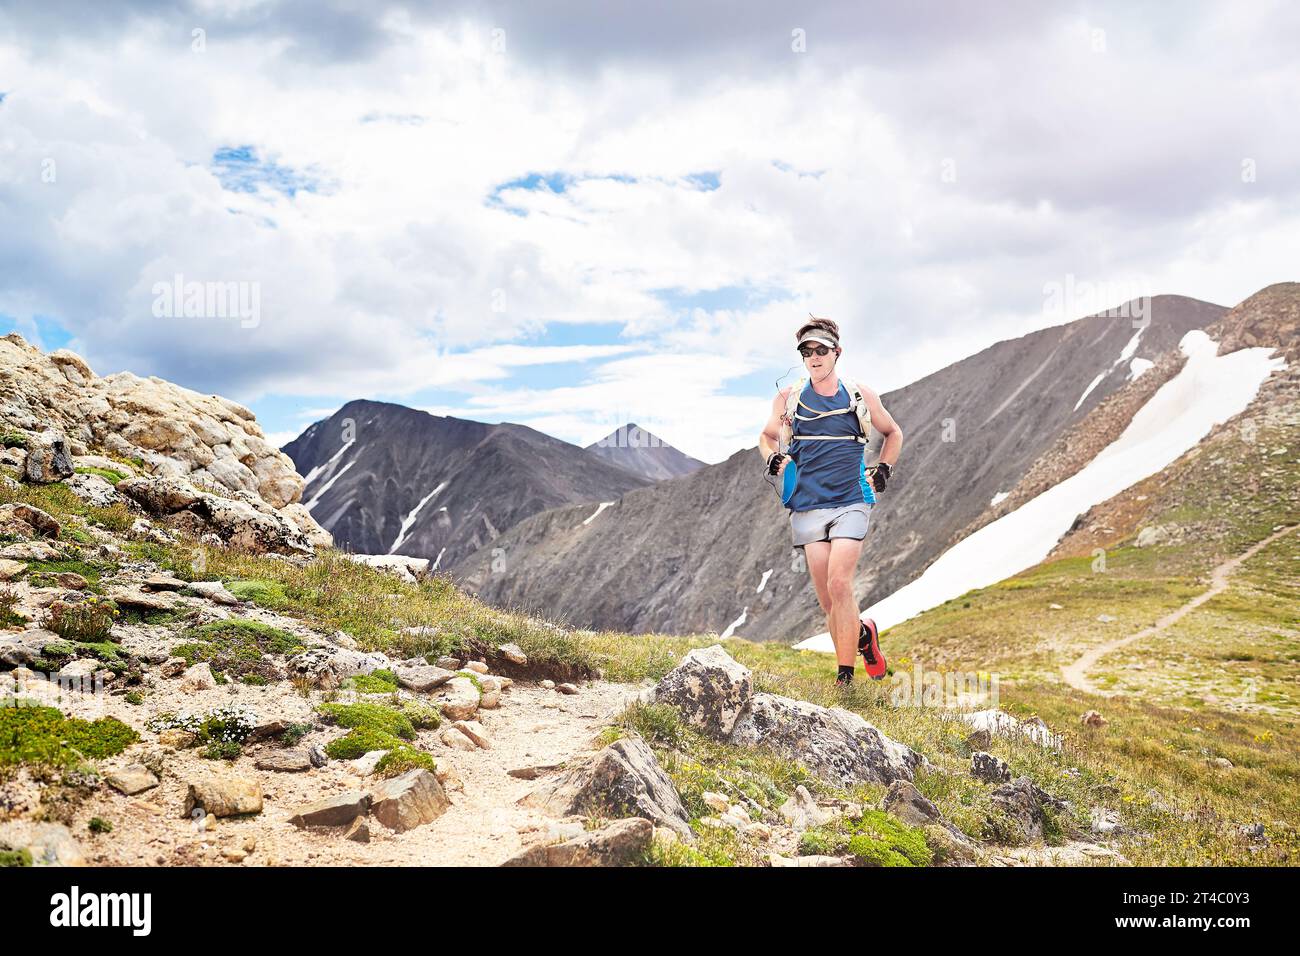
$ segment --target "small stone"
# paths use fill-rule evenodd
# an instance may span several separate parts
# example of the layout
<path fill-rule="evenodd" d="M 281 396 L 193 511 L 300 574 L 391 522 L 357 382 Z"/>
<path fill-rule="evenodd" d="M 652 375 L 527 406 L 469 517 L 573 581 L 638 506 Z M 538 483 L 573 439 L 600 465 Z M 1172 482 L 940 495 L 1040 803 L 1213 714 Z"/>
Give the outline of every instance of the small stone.
<path fill-rule="evenodd" d="M 760 822 L 751 822 L 740 829 L 741 836 L 752 842 L 765 842 L 771 838 L 772 832 L 769 826 Z"/>
<path fill-rule="evenodd" d="M 1007 764 L 995 756 L 986 752 L 976 751 L 971 758 L 970 774 L 974 777 L 988 783 L 1003 783 L 1011 780 L 1011 773 Z"/>
<path fill-rule="evenodd" d="M 371 797 L 362 791 L 346 791 L 302 806 L 289 818 L 289 822 L 297 827 L 324 826 L 330 827 L 345 826 L 366 813 L 371 805 Z"/>
<path fill-rule="evenodd" d="M 979 729 L 970 734 L 966 739 L 965 743 L 971 751 L 987 751 L 991 745 L 992 741 L 992 733 L 987 729 Z"/>
<path fill-rule="evenodd" d="M 441 741 L 446 745 L 454 749 L 465 751 L 475 751 L 479 748 L 469 737 L 452 727 L 449 727 L 442 730 L 440 734 Z"/>
<path fill-rule="evenodd" d="M 457 720 L 452 726 L 472 741 L 477 747 L 487 750 L 492 749 L 492 744 L 480 723 L 476 721 Z"/>
<path fill-rule="evenodd" d="M 575 695 L 579 693 L 579 689 L 573 684 L 568 682 L 559 684 L 556 688 L 561 694 L 570 695 Z"/>
<path fill-rule="evenodd" d="M 1097 616 L 1096 620 L 1101 623 L 1112 623 L 1117 620 L 1114 616 L 1107 614 L 1101 614 Z"/>
<path fill-rule="evenodd" d="M 488 666 L 485 662 L 471 660 L 466 663 L 463 669 L 469 670 L 479 674 L 488 674 L 490 670 Z"/>
<path fill-rule="evenodd" d="M 183 674 L 187 666 L 186 659 L 178 656 L 168 658 L 165 662 L 158 667 L 158 673 L 161 677 L 168 678 L 174 678 Z"/>
<path fill-rule="evenodd" d="M 188 819 L 196 807 L 201 807 L 214 817 L 224 817 L 260 813 L 263 806 L 263 797 L 260 783 L 256 778 L 233 776 L 214 776 L 192 781 L 188 785 L 183 814 Z"/>
<path fill-rule="evenodd" d="M 128 766 L 120 770 L 109 773 L 105 779 L 109 786 L 127 796 L 132 796 L 159 785 L 159 779 L 149 768 L 137 763 Z"/>
<path fill-rule="evenodd" d="M 436 666 L 448 670 L 455 671 L 460 669 L 461 665 L 461 659 L 451 656 L 444 655 L 440 657 L 434 662 Z"/>
<path fill-rule="evenodd" d="M 406 667 L 396 667 L 393 671 L 400 685 L 408 689 L 419 692 L 427 692 L 448 683 L 455 676 L 454 672 L 432 665 L 425 664 L 420 666 Z"/>
<path fill-rule="evenodd" d="M 26 569 L 27 565 L 25 562 L 5 559 L 0 559 L 0 581 L 9 581 L 16 577 Z"/>
<path fill-rule="evenodd" d="M 1081 715 L 1080 721 L 1082 725 L 1086 726 L 1099 728 L 1105 726 L 1108 722 L 1100 713 L 1095 710 L 1089 710 Z"/>
<path fill-rule="evenodd" d="M 233 847 L 226 847 L 221 852 L 223 857 L 228 861 L 232 863 L 241 863 L 247 858 L 248 854 L 243 848 Z"/>
<path fill-rule="evenodd" d="M 171 575 L 158 573 L 149 575 L 139 582 L 140 588 L 147 592 L 172 591 L 178 591 L 188 586 L 187 583 Z"/>
<path fill-rule="evenodd" d="M 194 733 L 177 728 L 170 728 L 160 732 L 158 739 L 161 745 L 177 750 L 185 749 L 194 745 L 198 739 Z"/>
<path fill-rule="evenodd" d="M 259 755 L 255 761 L 255 767 L 260 770 L 294 773 L 309 770 L 312 765 L 310 758 L 306 751 L 300 749 L 275 750 Z"/>
<path fill-rule="evenodd" d="M 445 790 L 463 790 L 463 784 L 454 765 L 449 759 L 439 757 L 435 765 L 435 775 Z"/>
<path fill-rule="evenodd" d="M 528 659 L 523 650 L 517 644 L 509 643 L 500 646 L 498 650 L 506 659 L 512 663 L 523 666 L 527 665 Z"/>
<path fill-rule="evenodd" d="M 69 590 L 84 590 L 89 587 L 89 582 L 81 575 L 74 572 L 62 572 L 56 575 L 55 579 L 59 587 Z"/>
<path fill-rule="evenodd" d="M 366 843 L 370 842 L 370 829 L 365 819 L 360 817 L 356 817 L 349 826 L 344 836 L 345 840 L 361 843 Z"/>
<path fill-rule="evenodd" d="M 1049 603 L 1049 610 L 1062 610 L 1063 606 L 1059 604 L 1055 603 Z"/>
<path fill-rule="evenodd" d="M 468 677 L 453 677 L 441 690 L 439 699 L 442 715 L 451 720 L 472 720 L 479 709 L 480 691 Z"/>
<path fill-rule="evenodd" d="M 527 780 L 534 780 L 549 773 L 557 771 L 563 768 L 565 764 L 561 762 L 552 764 L 532 766 L 512 769 L 507 771 L 508 775 L 517 778 Z"/>
<path fill-rule="evenodd" d="M 1209 764 L 1217 768 L 1224 769 L 1229 769 L 1234 767 L 1234 764 L 1227 758 L 1219 756 L 1208 760 Z"/>
<path fill-rule="evenodd" d="M 347 769 L 352 773 L 359 776 L 370 776 L 375 772 L 378 762 L 389 752 L 385 750 L 376 750 L 368 752 L 361 757 L 348 762 Z"/>
<path fill-rule="evenodd" d="M 719 813 L 726 813 L 730 807 L 730 801 L 723 795 L 715 792 L 705 791 L 702 795 L 703 802 L 712 809 Z"/>
<path fill-rule="evenodd" d="M 542 689 L 551 690 L 555 689 L 555 682 L 549 679 L 544 679 L 538 683 Z"/>
<path fill-rule="evenodd" d="M 184 693 L 194 693 L 212 689 L 216 687 L 216 682 L 208 662 L 204 661 L 190 667 L 185 671 L 180 690 Z"/>
<path fill-rule="evenodd" d="M 322 745 L 318 743 L 309 748 L 308 755 L 311 763 L 313 767 L 320 768 L 329 763 L 329 758 Z"/>
<path fill-rule="evenodd" d="M 218 604 L 230 606 L 239 605 L 239 599 L 225 588 L 221 582 L 216 581 L 189 582 L 188 588 L 199 596 Z"/>

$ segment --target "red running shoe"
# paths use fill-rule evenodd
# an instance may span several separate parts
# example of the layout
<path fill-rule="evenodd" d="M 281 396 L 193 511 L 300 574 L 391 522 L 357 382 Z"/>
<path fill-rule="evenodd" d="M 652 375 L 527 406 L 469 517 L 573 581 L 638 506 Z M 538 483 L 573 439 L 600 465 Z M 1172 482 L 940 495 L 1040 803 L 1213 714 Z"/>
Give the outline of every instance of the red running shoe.
<path fill-rule="evenodd" d="M 887 662 L 879 646 L 877 625 L 873 619 L 869 618 L 862 622 L 858 647 L 865 664 L 865 669 L 869 677 L 874 680 L 880 680 L 884 678 L 887 671 Z"/>

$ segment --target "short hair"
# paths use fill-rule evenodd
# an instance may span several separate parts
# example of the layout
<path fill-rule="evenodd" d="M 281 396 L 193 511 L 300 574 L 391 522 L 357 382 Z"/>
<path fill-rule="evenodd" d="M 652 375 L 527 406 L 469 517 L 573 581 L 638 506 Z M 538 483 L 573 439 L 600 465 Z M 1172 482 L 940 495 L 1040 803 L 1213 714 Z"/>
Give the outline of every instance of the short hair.
<path fill-rule="evenodd" d="M 796 342 L 800 341 L 808 333 L 814 331 L 821 331 L 828 332 L 838 344 L 840 340 L 839 326 L 834 321 L 828 318 L 818 318 L 810 314 L 810 320 L 802 325 L 795 334 Z"/>

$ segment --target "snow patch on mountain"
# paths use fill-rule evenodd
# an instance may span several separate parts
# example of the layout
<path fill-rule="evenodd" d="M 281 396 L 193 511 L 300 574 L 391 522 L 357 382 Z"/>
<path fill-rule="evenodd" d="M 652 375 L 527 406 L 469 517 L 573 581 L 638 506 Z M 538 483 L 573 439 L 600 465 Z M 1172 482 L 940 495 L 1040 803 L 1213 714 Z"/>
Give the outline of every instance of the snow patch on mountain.
<path fill-rule="evenodd" d="M 760 593 L 764 590 L 769 579 L 773 572 L 773 569 L 768 569 L 763 574 L 760 583 L 756 589 L 756 593 Z"/>
<path fill-rule="evenodd" d="M 1179 346 L 1188 359 L 1180 372 L 1162 387 L 1139 409 L 1124 432 L 1079 472 L 959 542 L 934 561 L 921 576 L 864 611 L 883 630 L 974 589 L 986 587 L 1043 561 L 1081 513 L 1168 466 L 1203 439 L 1213 427 L 1244 411 L 1271 373 L 1286 366 L 1284 359 L 1271 357 L 1272 347 L 1247 348 L 1218 357 L 1217 344 L 1199 329 L 1185 334 Z M 796 648 L 834 652 L 834 647 L 827 632 L 798 643 Z"/>
<path fill-rule="evenodd" d="M 355 459 L 347 463 L 322 486 L 305 505 L 309 512 L 313 508 L 335 483 L 342 476 L 356 463 Z"/>
<path fill-rule="evenodd" d="M 420 501 L 404 518 L 396 538 L 388 550 L 387 554 L 394 554 L 407 538 L 421 510 L 425 504 L 446 487 L 447 482 L 443 481 Z"/>
<path fill-rule="evenodd" d="M 325 462 L 312 468 L 304 479 L 304 486 L 310 485 L 316 478 L 329 468 L 351 447 L 355 444 L 355 439 L 351 439 L 342 445 L 338 451 Z"/>
<path fill-rule="evenodd" d="M 582 522 L 583 527 L 584 526 L 588 525 L 607 508 L 616 503 L 617 502 L 611 501 L 609 502 L 601 502 L 595 512 Z"/>
<path fill-rule="evenodd" d="M 720 636 L 720 640 L 726 640 L 733 636 L 737 629 L 745 624 L 747 620 L 748 607 L 746 606 L 743 610 L 741 615 L 727 627 L 725 631 Z"/>
<path fill-rule="evenodd" d="M 990 506 L 996 506 L 1009 497 L 1009 492 L 997 492 L 990 501 Z"/>

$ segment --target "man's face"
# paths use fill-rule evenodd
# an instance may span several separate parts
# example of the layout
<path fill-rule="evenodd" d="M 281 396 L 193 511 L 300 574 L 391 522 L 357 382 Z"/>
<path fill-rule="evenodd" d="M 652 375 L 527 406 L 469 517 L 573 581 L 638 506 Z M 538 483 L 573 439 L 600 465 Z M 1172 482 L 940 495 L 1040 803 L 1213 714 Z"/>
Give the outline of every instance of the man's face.
<path fill-rule="evenodd" d="M 819 379 L 828 374 L 833 369 L 837 356 L 836 351 L 819 343 L 809 342 L 800 349 L 806 370 L 815 379 Z"/>

